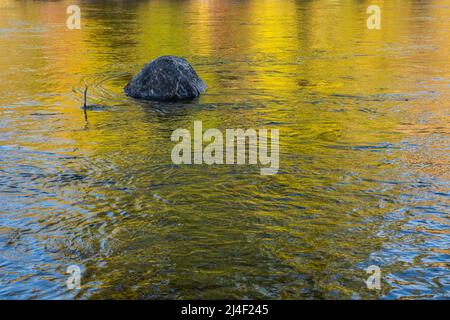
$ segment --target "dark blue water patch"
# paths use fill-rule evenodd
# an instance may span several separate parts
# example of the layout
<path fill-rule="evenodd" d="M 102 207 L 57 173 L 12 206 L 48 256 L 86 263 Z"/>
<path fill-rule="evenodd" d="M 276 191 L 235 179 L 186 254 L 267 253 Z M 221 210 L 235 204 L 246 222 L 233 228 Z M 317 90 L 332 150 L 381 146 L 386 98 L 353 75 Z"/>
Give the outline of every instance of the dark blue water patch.
<path fill-rule="evenodd" d="M 433 192 L 433 194 L 437 196 L 450 197 L 450 192 Z"/>
<path fill-rule="evenodd" d="M 377 179 L 363 178 L 359 178 L 362 180 L 360 181 L 363 181 L 380 184 L 388 184 L 392 185 L 405 184 L 410 182 L 396 181 L 383 180 Z"/>
<path fill-rule="evenodd" d="M 76 181 L 81 181 L 85 180 L 87 176 L 75 173 L 61 173 L 63 174 L 58 174 L 55 178 L 51 179 L 48 180 L 49 183 L 63 183 L 61 184 L 70 183 Z"/>
<path fill-rule="evenodd" d="M 42 117 L 51 116 L 62 115 L 62 113 L 31 113 L 30 116 L 37 116 Z"/>
<path fill-rule="evenodd" d="M 412 184 L 412 187 L 415 188 L 429 188 L 433 186 L 433 183 L 424 181 L 417 181 L 417 182 Z"/>
<path fill-rule="evenodd" d="M 110 109 L 111 109 L 111 107 L 102 105 L 98 105 L 94 104 L 95 105 L 87 105 L 85 108 L 84 106 L 80 107 L 82 110 L 91 111 L 104 111 Z"/>
<path fill-rule="evenodd" d="M 391 143 L 386 142 L 382 143 L 381 143 L 373 145 L 359 145 L 355 146 L 341 145 L 329 145 L 325 146 L 326 148 L 337 149 L 345 150 L 360 151 L 366 151 L 379 152 L 387 150 L 397 149 L 401 148 Z"/>

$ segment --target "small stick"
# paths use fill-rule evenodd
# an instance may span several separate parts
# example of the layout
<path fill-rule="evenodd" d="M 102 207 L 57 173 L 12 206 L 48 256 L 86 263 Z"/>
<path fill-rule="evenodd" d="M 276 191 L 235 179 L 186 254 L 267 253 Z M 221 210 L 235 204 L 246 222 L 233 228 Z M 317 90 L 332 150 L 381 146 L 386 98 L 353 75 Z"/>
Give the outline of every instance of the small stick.
<path fill-rule="evenodd" d="M 86 84 L 84 92 L 84 106 L 83 106 L 85 118 L 86 122 L 88 120 L 87 115 L 87 95 L 88 87 Z"/>
<path fill-rule="evenodd" d="M 86 84 L 84 92 L 84 108 L 86 108 L 87 104 L 86 105 L 87 99 L 87 95 L 88 87 Z"/>

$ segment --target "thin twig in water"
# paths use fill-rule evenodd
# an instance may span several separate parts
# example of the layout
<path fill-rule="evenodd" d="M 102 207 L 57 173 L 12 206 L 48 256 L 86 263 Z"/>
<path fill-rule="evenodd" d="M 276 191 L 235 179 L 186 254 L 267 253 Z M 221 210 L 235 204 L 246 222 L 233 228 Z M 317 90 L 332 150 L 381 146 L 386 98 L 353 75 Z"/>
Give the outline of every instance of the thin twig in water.
<path fill-rule="evenodd" d="M 84 92 L 84 106 L 83 106 L 85 118 L 86 122 L 88 120 L 87 115 L 87 95 L 88 87 L 86 84 Z"/>

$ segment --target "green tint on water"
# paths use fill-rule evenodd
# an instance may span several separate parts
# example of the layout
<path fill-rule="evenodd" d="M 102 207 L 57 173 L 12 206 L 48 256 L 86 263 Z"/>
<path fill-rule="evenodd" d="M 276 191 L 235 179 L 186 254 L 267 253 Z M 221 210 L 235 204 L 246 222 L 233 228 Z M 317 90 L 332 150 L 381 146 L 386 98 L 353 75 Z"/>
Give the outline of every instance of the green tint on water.
<path fill-rule="evenodd" d="M 326 298 L 448 298 L 450 294 L 449 148 L 450 54 L 450 8 L 446 0 L 414 1 L 377 1 L 381 8 L 382 30 L 368 30 L 366 25 L 368 1 L 95 1 L 24 1 L 0 0 L 0 298 L 152 299 L 241 298 L 282 299 Z M 280 169 L 277 175 L 261 177 L 258 165 L 173 165 L 171 159 L 171 133 L 178 128 L 193 130 L 193 122 L 202 120 L 204 128 L 269 128 L 280 129 Z M 123 86 L 149 60 L 165 54 L 179 55 L 189 60 L 210 89 L 195 102 L 170 105 L 140 102 L 124 97 Z M 66 268 L 74 263 L 82 268 L 81 291 L 66 290 Z M 367 289 L 365 267 L 378 264 L 382 273 L 381 291 Z M 66 29 L 66 8 L 73 3 L 81 6 L 81 30 Z M 89 111 L 87 124 L 80 108 L 85 83 L 89 85 L 89 103 L 102 106 Z"/>

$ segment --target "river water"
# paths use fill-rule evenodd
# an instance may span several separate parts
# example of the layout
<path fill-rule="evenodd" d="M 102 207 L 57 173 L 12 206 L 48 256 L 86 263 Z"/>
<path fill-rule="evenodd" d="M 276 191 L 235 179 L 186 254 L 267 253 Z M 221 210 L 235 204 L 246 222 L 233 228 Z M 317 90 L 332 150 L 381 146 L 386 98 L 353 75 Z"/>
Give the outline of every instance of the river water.
<path fill-rule="evenodd" d="M 381 31 L 366 28 L 368 1 L 274 1 L 193 1 L 0 1 L 0 299 L 123 299 L 192 299 L 201 298 L 308 299 L 450 298 L 450 256 L 449 199 L 450 3 L 445 0 L 413 1 L 376 1 L 381 7 Z M 277 175 L 263 176 L 256 165 L 173 165 L 171 133 L 178 128 L 193 129 L 194 121 L 203 121 L 203 128 L 277 128 L 280 132 L 280 168 Z M 181 55 L 191 63 L 210 88 L 196 102 L 171 104 L 138 102 L 123 95 L 123 86 L 147 61 L 164 54 Z M 71 3 L 81 7 L 81 30 L 68 30 L 66 9 Z M 381 270 L 381 290 L 368 290 L 366 267 L 376 265 Z M 81 267 L 81 290 L 67 290 L 68 265 Z M 84 85 L 89 85 L 88 102 L 96 105 L 85 120 L 81 107 Z"/>

